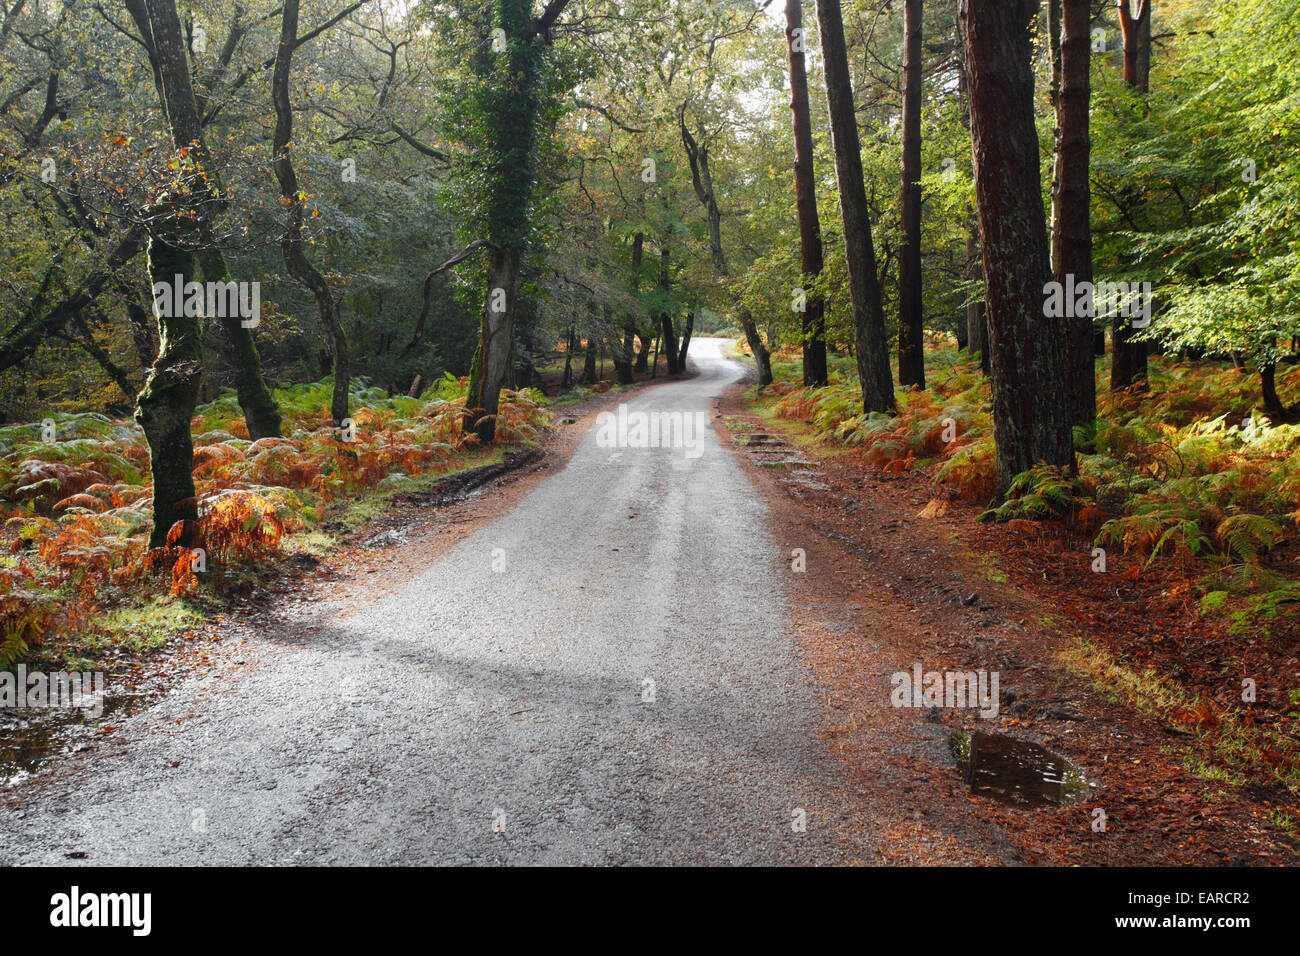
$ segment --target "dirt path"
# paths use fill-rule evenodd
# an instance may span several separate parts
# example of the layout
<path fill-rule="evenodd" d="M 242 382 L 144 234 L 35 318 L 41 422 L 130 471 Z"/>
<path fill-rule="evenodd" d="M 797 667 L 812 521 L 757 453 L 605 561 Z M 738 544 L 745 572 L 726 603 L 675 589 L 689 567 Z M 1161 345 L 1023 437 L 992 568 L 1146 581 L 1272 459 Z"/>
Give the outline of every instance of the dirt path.
<path fill-rule="evenodd" d="M 693 447 L 606 447 L 589 428 L 565 464 L 519 481 L 516 491 L 463 516 L 471 532 L 456 531 L 456 509 L 436 509 L 421 523 L 374 529 L 364 554 L 301 570 L 311 582 L 230 622 L 226 657 L 210 674 L 124 721 L 99 746 L 11 788 L 0 807 L 0 863 L 173 864 L 321 863 L 831 863 L 877 859 L 872 832 L 857 825 L 872 812 L 845 788 L 841 768 L 817 735 L 822 716 L 818 686 L 800 657 L 786 609 L 784 566 L 740 466 L 705 427 Z M 699 375 L 626 396 L 628 412 L 673 412 L 710 422 L 710 403 L 744 371 L 707 340 L 692 345 Z"/>

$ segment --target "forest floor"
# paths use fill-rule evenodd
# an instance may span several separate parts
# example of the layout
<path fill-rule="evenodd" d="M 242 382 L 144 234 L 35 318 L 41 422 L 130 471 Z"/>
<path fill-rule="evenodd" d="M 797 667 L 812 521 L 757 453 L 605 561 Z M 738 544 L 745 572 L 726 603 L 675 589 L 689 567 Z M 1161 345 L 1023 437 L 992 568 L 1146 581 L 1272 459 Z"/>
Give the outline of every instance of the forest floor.
<path fill-rule="evenodd" d="M 1141 618 L 1143 582 L 1123 581 L 1120 603 L 1109 603 L 1100 579 L 1057 540 L 976 522 L 974 507 L 931 508 L 933 490 L 919 471 L 886 477 L 868 469 L 860 453 L 820 444 L 804 429 L 746 401 L 746 380 L 721 390 L 714 358 L 711 381 L 659 380 L 669 391 L 636 386 L 567 405 L 538 450 L 521 452 L 473 488 L 462 474 L 399 497 L 321 556 L 291 556 L 224 614 L 150 662 L 152 684 L 78 736 L 50 738 L 32 768 L 0 789 L 0 863 L 285 862 L 836 862 L 880 864 L 1289 865 L 1298 859 L 1284 824 L 1288 794 L 1214 779 L 1207 739 L 1144 711 L 1131 689 L 1100 686 L 1087 676 L 1090 649 L 1121 637 L 1138 645 L 1172 629 L 1170 620 Z M 1023 807 L 972 793 L 953 755 L 953 736 L 974 730 L 1042 744 L 1072 762 L 1091 786 L 1081 801 Z M 586 442 L 597 413 L 624 401 L 636 407 L 707 407 L 721 453 L 690 462 L 599 451 Z M 1000 675 L 999 716 L 985 721 L 970 710 L 891 707 L 891 674 L 922 670 L 992 670 Z M 497 542 L 510 565 L 494 591 L 478 572 Z M 623 700 L 648 674 L 658 677 L 658 704 Z M 507 837 L 488 828 L 494 804 L 510 808 Z M 808 830 L 791 832 L 791 806 L 807 812 Z M 793 550 L 806 552 L 806 572 L 789 574 Z"/>
<path fill-rule="evenodd" d="M 750 381 L 734 385 L 717 404 L 733 448 L 772 514 L 773 532 L 788 551 L 805 550 L 808 571 L 794 575 L 790 593 L 805 652 L 820 676 L 826 703 L 825 741 L 875 808 L 885 856 L 896 862 L 944 862 L 946 841 L 978 831 L 1006 862 L 1064 865 L 1295 865 L 1300 845 L 1289 832 L 1298 814 L 1294 798 L 1283 789 L 1234 785 L 1214 768 L 1213 742 L 1160 717 L 1142 696 L 1162 692 L 1122 665 L 1103 669 L 1102 661 L 1151 658 L 1150 650 L 1196 624 L 1148 614 L 1160 584 L 1091 573 L 1087 552 L 1050 534 L 1026 535 L 975 520 L 982 508 L 946 501 L 936 507 L 931 478 L 919 470 L 890 475 L 869 468 L 863 452 L 817 442 L 810 427 L 774 417 L 765 405 L 745 399 Z M 934 739 L 971 731 L 1003 735 L 1043 745 L 1072 762 L 1092 786 L 1084 798 L 1066 805 L 1027 806 L 972 793 L 949 752 L 933 747 Z M 892 707 L 890 676 L 918 665 L 925 671 L 997 671 L 1002 699 L 997 718 L 985 721 L 972 710 Z M 892 772 L 902 760 L 911 766 L 902 788 Z M 1107 645 L 1127 652 L 1110 658 Z"/>

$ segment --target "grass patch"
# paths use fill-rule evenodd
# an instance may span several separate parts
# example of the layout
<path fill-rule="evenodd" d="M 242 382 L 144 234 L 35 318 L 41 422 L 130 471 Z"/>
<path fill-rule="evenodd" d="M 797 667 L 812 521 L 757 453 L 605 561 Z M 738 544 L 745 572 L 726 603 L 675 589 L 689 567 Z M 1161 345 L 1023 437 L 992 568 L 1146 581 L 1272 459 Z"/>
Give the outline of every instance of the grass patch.
<path fill-rule="evenodd" d="M 147 655 L 181 633 L 200 627 L 207 621 L 203 610 L 186 599 L 165 593 L 138 604 L 125 604 L 99 615 L 93 615 L 78 633 L 60 636 L 41 649 L 41 659 L 58 667 L 85 670 L 94 669 L 111 670 L 116 666 L 125 666 L 135 659 Z"/>

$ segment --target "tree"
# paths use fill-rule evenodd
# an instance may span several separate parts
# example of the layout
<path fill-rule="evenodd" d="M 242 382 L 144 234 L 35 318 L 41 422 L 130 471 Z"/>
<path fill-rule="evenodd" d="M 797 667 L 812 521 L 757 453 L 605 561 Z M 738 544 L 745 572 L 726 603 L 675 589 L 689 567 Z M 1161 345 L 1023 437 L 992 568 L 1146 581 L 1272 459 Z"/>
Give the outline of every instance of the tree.
<path fill-rule="evenodd" d="M 905 51 L 903 69 L 902 145 L 900 215 L 903 235 L 899 258 L 899 381 L 901 385 L 925 387 L 923 336 L 921 253 L 921 182 L 922 0 L 905 0 Z"/>
<path fill-rule="evenodd" d="M 299 185 L 291 154 L 293 119 L 290 97 L 290 73 L 293 53 L 298 43 L 298 0 L 284 0 L 281 32 L 272 81 L 272 96 L 277 119 L 273 139 L 273 166 L 286 209 L 286 222 L 280 245 L 287 270 L 294 279 L 310 289 L 317 304 L 320 321 L 328 336 L 331 348 L 333 382 L 331 416 L 335 427 L 341 426 L 348 416 L 350 369 L 349 352 L 341 318 L 339 300 L 324 277 L 305 255 L 302 236 L 305 203 Z"/>
<path fill-rule="evenodd" d="M 202 277 L 208 282 L 227 283 L 231 278 L 225 256 L 213 236 L 215 214 L 223 207 L 220 178 L 205 145 L 203 119 L 192 84 L 187 80 L 182 87 L 177 72 L 178 64 L 164 65 L 157 35 L 149 31 L 151 22 L 156 32 L 157 25 L 153 19 L 161 10 L 148 0 L 126 0 L 126 5 L 142 35 L 151 64 L 158 95 L 178 149 L 186 150 L 184 157 L 203 167 L 194 182 L 211 209 L 196 221 L 199 228 L 195 250 Z M 229 343 L 236 371 L 237 391 L 251 438 L 278 437 L 280 433 L 280 412 L 262 376 L 260 356 L 251 334 L 252 323 L 246 324 L 240 316 L 224 313 L 216 318 Z M 179 55 L 188 71 L 188 47 L 182 34 Z M 172 0 L 169 18 L 177 18 Z"/>
<path fill-rule="evenodd" d="M 1064 287 L 1072 275 L 1074 288 L 1093 281 L 1089 186 L 1090 0 L 1061 0 L 1063 30 L 1060 42 L 1060 90 L 1057 99 L 1057 145 L 1055 160 L 1052 243 L 1054 279 Z M 1073 308 L 1067 312 L 1067 359 L 1072 423 L 1087 426 L 1096 418 L 1096 391 L 1092 316 Z"/>
<path fill-rule="evenodd" d="M 806 299 L 801 321 L 803 357 L 803 385 L 822 386 L 828 383 L 827 357 L 825 339 L 824 303 L 821 293 L 814 288 L 823 268 L 823 253 L 814 177 L 810 105 L 805 60 L 806 33 L 802 21 L 802 0 L 786 0 L 785 13 L 795 152 L 794 168 L 802 269 Z"/>
<path fill-rule="evenodd" d="M 187 548 L 196 540 L 198 509 L 192 472 L 193 446 L 190 425 L 202 371 L 201 337 L 198 315 L 155 301 L 160 344 L 159 353 L 137 402 L 136 419 L 146 434 L 153 482 L 153 521 L 149 543 L 152 549 L 171 544 Z M 166 200 L 154 208 L 147 253 L 149 278 L 154 287 L 171 288 L 173 281 L 189 283 L 198 273 L 195 249 L 213 212 L 213 203 L 203 181 L 202 150 L 191 163 L 189 153 L 201 140 L 191 85 L 187 49 L 173 0 L 144 0 L 146 8 L 138 24 L 154 55 L 158 84 L 178 158 L 178 200 Z"/>
<path fill-rule="evenodd" d="M 1034 121 L 1034 77 L 1031 60 L 1030 31 L 1038 0 L 962 0 L 961 9 L 971 109 L 972 150 L 981 236 L 990 348 L 992 399 L 998 494 L 1004 494 L 1016 475 L 1042 463 L 1075 472 L 1066 372 L 1064 328 L 1044 317 L 1044 293 L 1051 276 L 1040 179 L 1038 139 Z"/>
<path fill-rule="evenodd" d="M 1137 13 L 1133 9 L 1133 0 L 1117 0 L 1123 45 L 1123 73 L 1125 85 L 1142 97 L 1149 91 L 1150 45 L 1150 0 L 1137 0 Z M 1112 391 L 1119 391 L 1147 380 L 1147 345 L 1145 340 L 1134 337 L 1134 332 L 1128 318 L 1117 314 L 1112 321 L 1113 350 L 1110 387 Z"/>
<path fill-rule="evenodd" d="M 539 16 L 533 17 L 531 0 L 496 0 L 491 9 L 478 10 L 492 26 L 472 40 L 469 62 L 475 81 L 456 92 L 460 102 L 447 98 L 448 110 L 459 110 L 467 146 L 472 154 L 456 182 L 473 193 L 479 211 L 473 226 L 485 232 L 468 246 L 487 250 L 485 297 L 478 344 L 470 374 L 466 424 L 484 443 L 494 438 L 500 393 L 510 369 L 522 258 L 528 245 L 539 139 L 539 114 L 554 108 L 554 91 L 547 86 L 546 52 L 555 22 L 569 0 L 550 0 Z"/>
<path fill-rule="evenodd" d="M 893 412 L 895 404 L 878 275 L 864 184 L 860 145 L 839 0 L 818 0 L 817 9 L 826 82 L 827 99 L 843 229 L 855 339 L 855 348 L 864 412 Z"/>

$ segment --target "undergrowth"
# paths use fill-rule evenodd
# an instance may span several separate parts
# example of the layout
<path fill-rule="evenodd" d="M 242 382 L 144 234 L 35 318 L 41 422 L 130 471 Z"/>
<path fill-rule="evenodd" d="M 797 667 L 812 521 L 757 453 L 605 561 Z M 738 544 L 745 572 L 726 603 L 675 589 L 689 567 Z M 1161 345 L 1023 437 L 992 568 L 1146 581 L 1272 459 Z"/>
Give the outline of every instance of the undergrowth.
<path fill-rule="evenodd" d="M 251 440 L 233 391 L 195 410 L 194 471 L 199 510 L 194 549 L 172 548 L 184 528 L 173 527 L 166 549 L 146 549 L 152 514 L 148 451 L 141 430 L 134 422 L 111 420 L 99 414 L 59 414 L 44 422 L 0 427 L 0 516 L 9 553 L 0 557 L 0 668 L 35 652 L 52 637 L 81 628 L 126 600 L 147 601 L 167 592 L 183 598 L 194 595 L 205 580 L 217 585 L 281 552 L 288 536 L 317 527 L 331 510 L 416 475 L 450 470 L 479 442 L 462 429 L 465 383 L 448 377 L 422 399 L 391 397 L 381 389 L 358 387 L 350 401 L 356 436 L 339 434 L 331 425 L 329 382 L 299 385 L 277 391 L 285 437 Z M 551 422 L 544 400 L 534 391 L 504 391 L 496 424 L 496 442 L 507 445 L 534 441 Z"/>

